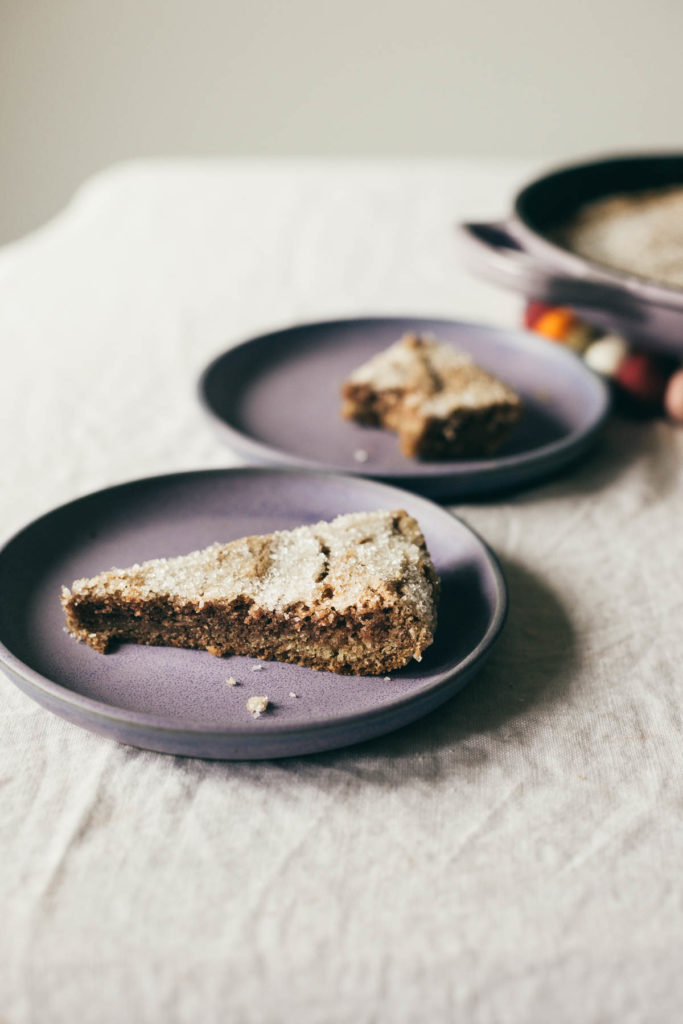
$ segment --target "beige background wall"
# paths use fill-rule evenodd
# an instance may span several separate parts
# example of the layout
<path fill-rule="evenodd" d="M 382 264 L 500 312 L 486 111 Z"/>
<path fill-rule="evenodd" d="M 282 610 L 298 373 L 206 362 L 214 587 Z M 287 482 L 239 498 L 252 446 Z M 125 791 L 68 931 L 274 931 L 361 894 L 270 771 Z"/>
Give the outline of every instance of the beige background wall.
<path fill-rule="evenodd" d="M 24 233 L 55 212 L 85 177 L 111 162 L 140 155 L 499 155 L 560 157 L 618 148 L 683 146 L 683 58 L 683 2 L 679 0 L 516 0 L 343 0 L 0 0 L 0 243 Z"/>

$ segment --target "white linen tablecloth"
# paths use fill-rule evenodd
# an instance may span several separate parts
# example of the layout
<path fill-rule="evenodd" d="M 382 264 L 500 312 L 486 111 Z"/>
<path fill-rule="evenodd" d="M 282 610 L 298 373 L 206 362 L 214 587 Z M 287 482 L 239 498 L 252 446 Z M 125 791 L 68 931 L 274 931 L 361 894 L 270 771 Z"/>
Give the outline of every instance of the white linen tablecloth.
<path fill-rule="evenodd" d="M 212 763 L 174 758 L 116 745 L 49 715 L 0 675 L 3 726 L 0 747 L 0 1019 L 3 1024 L 259 1022 L 522 1022 L 526 1024 L 678 1022 L 683 1011 L 682 930 L 683 432 L 665 423 L 610 423 L 598 452 L 570 475 L 511 497 L 456 509 L 498 551 L 509 583 L 511 610 L 505 633 L 482 674 L 445 707 L 409 728 L 356 748 L 275 763 Z M 516 188 L 538 168 L 517 162 L 149 162 L 114 167 L 85 185 L 65 212 L 39 232 L 0 252 L 2 530 L 5 535 L 55 505 L 107 484 L 158 472 L 231 464 L 197 406 L 194 382 L 208 359 L 245 334 L 305 319 L 362 313 L 419 313 L 516 324 L 520 302 L 467 276 L 458 266 L 451 229 L 455 220 L 503 215 Z"/>

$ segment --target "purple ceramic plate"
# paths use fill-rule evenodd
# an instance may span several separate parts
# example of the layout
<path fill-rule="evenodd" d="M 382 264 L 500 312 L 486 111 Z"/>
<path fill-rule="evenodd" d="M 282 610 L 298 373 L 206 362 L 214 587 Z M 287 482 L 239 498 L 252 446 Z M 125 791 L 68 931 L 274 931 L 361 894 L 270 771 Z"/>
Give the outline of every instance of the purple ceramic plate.
<path fill-rule="evenodd" d="M 0 664 L 17 685 L 46 708 L 83 727 L 139 747 L 188 756 L 231 759 L 270 758 L 316 752 L 358 742 L 403 726 L 448 700 L 481 666 L 504 623 L 507 600 L 502 572 L 485 544 L 462 522 L 429 501 L 372 481 L 327 474 L 246 469 L 184 473 L 131 482 L 89 495 L 53 511 L 26 527 L 0 550 Z M 419 520 L 443 586 L 437 636 L 420 663 L 414 662 L 390 677 L 348 677 L 272 662 L 253 672 L 254 660 L 240 657 L 215 658 L 205 652 L 124 644 L 104 656 L 66 635 L 59 599 L 61 586 L 115 565 L 122 567 L 154 557 L 182 554 L 215 542 L 331 518 L 344 512 L 404 507 Z M 267 713 L 255 721 L 244 708 L 250 695 L 267 695 L 272 703 Z M 234 688 L 225 684 L 231 675 L 241 682 Z"/>
<path fill-rule="evenodd" d="M 253 338 L 222 354 L 209 365 L 200 381 L 200 394 L 203 404 L 231 448 L 248 461 L 269 465 L 343 472 L 385 480 L 434 497 L 460 500 L 521 486 L 552 473 L 584 454 L 596 437 L 609 409 L 607 386 L 571 352 L 530 333 L 438 319 L 385 317 L 331 321 L 297 326 Z M 450 461 L 417 461 L 401 455 L 395 434 L 384 429 L 363 427 L 340 418 L 340 386 L 354 368 L 408 331 L 426 331 L 470 353 L 479 364 L 494 373 L 517 390 L 525 402 L 525 417 L 506 446 L 493 458 Z M 364 462 L 357 461 L 358 452 L 368 456 Z"/>

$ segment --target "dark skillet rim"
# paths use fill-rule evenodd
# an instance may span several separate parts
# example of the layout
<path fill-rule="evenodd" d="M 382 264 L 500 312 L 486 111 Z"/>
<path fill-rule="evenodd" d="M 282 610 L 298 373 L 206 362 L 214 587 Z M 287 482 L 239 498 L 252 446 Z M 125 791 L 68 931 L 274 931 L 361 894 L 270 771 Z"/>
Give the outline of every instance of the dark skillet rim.
<path fill-rule="evenodd" d="M 534 247 L 552 259 L 553 263 L 570 267 L 575 274 L 585 277 L 588 283 L 596 283 L 600 281 L 625 290 L 640 301 L 678 310 L 683 308 L 683 289 L 676 289 L 639 276 L 614 269 L 571 252 L 552 240 L 541 228 L 535 220 L 533 214 L 534 194 L 541 188 L 575 174 L 578 176 L 595 168 L 624 164 L 643 164 L 659 161 L 670 161 L 680 163 L 681 169 L 680 183 L 683 187 L 683 151 L 673 151 L 612 153 L 585 160 L 558 165 L 531 180 L 517 192 L 513 207 L 515 216 L 524 233 L 533 243 Z M 579 195 L 575 208 L 581 204 L 582 200 Z M 619 188 L 613 194 L 619 194 Z"/>

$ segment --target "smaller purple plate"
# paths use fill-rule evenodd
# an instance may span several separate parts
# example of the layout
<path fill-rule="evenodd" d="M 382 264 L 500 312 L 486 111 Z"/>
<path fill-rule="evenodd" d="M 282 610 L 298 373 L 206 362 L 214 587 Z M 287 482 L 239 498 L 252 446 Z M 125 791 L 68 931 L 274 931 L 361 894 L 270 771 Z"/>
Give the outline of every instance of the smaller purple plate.
<path fill-rule="evenodd" d="M 23 691 L 48 709 L 85 728 L 135 746 L 179 755 L 226 759 L 271 758 L 317 752 L 362 741 L 405 725 L 435 708 L 459 690 L 482 665 L 503 625 L 507 604 L 505 584 L 497 562 L 483 542 L 458 519 L 429 501 L 372 481 L 327 474 L 246 469 L 185 473 L 136 481 L 91 494 L 55 510 L 28 525 L 0 550 L 0 666 Z M 275 662 L 259 663 L 244 657 L 215 658 L 205 652 L 124 644 L 104 656 L 66 635 L 59 598 L 62 585 L 115 565 L 122 567 L 151 558 L 183 554 L 212 543 L 331 518 L 345 512 L 404 507 L 419 520 L 443 586 L 436 639 L 420 663 L 413 661 L 390 678 L 342 676 Z M 268 695 L 272 706 L 256 721 L 244 706 L 251 695 Z M 240 681 L 238 687 L 225 685 L 230 676 Z"/>
<path fill-rule="evenodd" d="M 436 498 L 461 500 L 519 487 L 549 475 L 582 456 L 593 443 L 609 409 L 609 393 L 603 381 L 569 350 L 527 332 L 417 316 L 352 319 L 300 325 L 249 339 L 216 358 L 203 373 L 199 387 L 201 401 L 227 443 L 238 455 L 253 463 L 349 473 L 384 480 Z M 340 417 L 342 383 L 356 367 L 410 330 L 429 333 L 471 354 L 475 361 L 513 387 L 524 400 L 525 417 L 495 458 L 419 461 L 401 455 L 395 433 L 383 429 L 363 427 Z"/>

